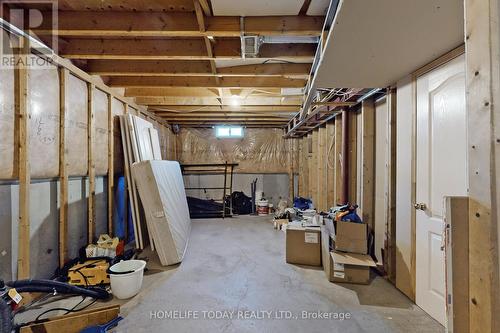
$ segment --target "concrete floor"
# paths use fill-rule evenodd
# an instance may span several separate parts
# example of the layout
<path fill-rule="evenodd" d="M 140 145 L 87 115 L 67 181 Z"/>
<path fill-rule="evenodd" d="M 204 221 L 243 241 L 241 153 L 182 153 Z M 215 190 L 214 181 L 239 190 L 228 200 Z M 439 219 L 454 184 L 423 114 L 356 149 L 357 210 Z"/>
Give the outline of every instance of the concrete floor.
<path fill-rule="evenodd" d="M 123 332 L 298 332 L 443 332 L 444 328 L 430 317 L 384 279 L 377 276 L 369 286 L 330 283 L 321 268 L 312 268 L 286 264 L 284 259 L 285 233 L 273 230 L 268 218 L 250 217 L 239 217 L 231 219 L 194 220 L 187 253 L 181 265 L 166 272 L 151 269 L 144 283 L 143 292 L 122 306 L 122 312 L 125 317 L 116 331 Z M 317 316 L 318 312 L 329 313 L 334 319 L 303 319 L 301 315 Z M 342 321 L 338 316 L 351 317 Z M 212 319 L 215 315 L 227 318 Z"/>

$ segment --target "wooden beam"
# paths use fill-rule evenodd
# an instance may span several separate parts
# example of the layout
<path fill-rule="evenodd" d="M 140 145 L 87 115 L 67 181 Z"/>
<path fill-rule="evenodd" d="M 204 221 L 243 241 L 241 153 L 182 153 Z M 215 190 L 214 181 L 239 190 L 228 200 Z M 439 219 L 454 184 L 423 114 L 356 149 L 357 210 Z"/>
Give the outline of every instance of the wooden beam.
<path fill-rule="evenodd" d="M 311 3 L 311 0 L 304 0 L 303 4 L 299 12 L 299 15 L 303 16 L 306 15 Z"/>
<path fill-rule="evenodd" d="M 184 114 L 188 113 L 221 112 L 259 112 L 266 113 L 281 112 L 285 112 L 296 113 L 300 108 L 297 106 L 282 106 L 270 105 L 248 106 L 233 106 L 225 105 L 221 106 L 189 105 L 190 106 L 182 105 L 174 105 L 156 106 L 152 105 L 147 109 L 156 114 L 160 114 L 163 112 L 171 112 Z"/>
<path fill-rule="evenodd" d="M 135 97 L 136 103 L 142 105 L 168 105 L 191 106 L 195 105 L 218 106 L 229 106 L 234 105 L 234 99 L 230 98 L 194 97 L 188 97 L 166 96 L 164 88 L 129 88 L 125 90 L 126 96 Z M 277 106 L 283 105 L 300 106 L 302 102 L 300 98 L 264 97 L 247 97 L 238 102 L 242 106 L 276 105 Z"/>
<path fill-rule="evenodd" d="M 88 223 L 88 235 L 87 240 L 89 244 L 93 243 L 95 236 L 95 224 L 96 220 L 95 203 L 95 166 L 94 157 L 95 127 L 95 122 L 93 102 L 93 92 L 95 88 L 93 84 L 89 83 L 87 85 L 87 108 L 88 130 L 88 175 L 89 185 L 87 205 Z"/>
<path fill-rule="evenodd" d="M 222 77 L 231 76 L 251 76 L 301 77 L 303 78 L 309 75 L 311 64 L 280 64 L 276 63 L 222 67 L 217 68 L 216 74 L 213 72 L 209 61 L 203 61 L 149 60 L 89 60 L 83 68 L 92 75 L 113 76 L 218 76 Z"/>
<path fill-rule="evenodd" d="M 112 110 L 112 96 L 107 95 L 108 101 L 108 106 L 107 110 L 108 114 L 108 163 L 107 196 L 107 211 L 108 215 L 107 226 L 107 231 L 109 236 L 113 237 L 114 197 L 114 120 L 114 116 Z"/>
<path fill-rule="evenodd" d="M 368 98 L 362 102 L 361 115 L 361 131 L 362 129 L 361 138 L 361 157 L 362 161 L 361 176 L 361 200 L 360 205 L 362 213 L 362 221 L 367 224 L 372 231 L 375 227 L 374 215 L 375 217 L 375 206 L 374 202 L 375 198 L 375 104 L 373 98 Z M 379 223 L 383 223 L 381 220 Z"/>
<path fill-rule="evenodd" d="M 226 117 L 230 118 L 239 117 L 247 117 L 251 116 L 256 117 L 274 117 L 280 119 L 285 119 L 289 120 L 292 114 L 278 114 L 266 112 L 262 113 L 244 112 L 211 112 L 209 113 L 155 113 L 156 115 L 161 117 L 167 120 L 171 118 L 183 118 L 187 119 L 209 117 Z"/>
<path fill-rule="evenodd" d="M 164 39 L 158 40 L 148 39 L 68 39 L 60 48 L 60 55 L 69 59 L 108 59 L 117 60 L 121 59 L 142 60 L 199 60 L 222 59 L 241 59 L 240 39 L 231 38 L 220 39 L 214 46 L 213 57 L 207 56 L 205 41 L 201 39 Z M 299 60 L 312 62 L 317 44 L 298 44 L 262 44 L 260 51 L 259 58 L 272 59 L 276 58 L 281 60 L 294 61 Z"/>
<path fill-rule="evenodd" d="M 154 76 L 150 77 L 146 76 L 139 77 L 125 76 L 114 76 L 108 81 L 108 85 L 112 87 L 138 88 L 143 87 L 204 87 L 215 88 L 219 87 L 224 88 L 261 87 L 280 88 L 284 87 L 291 88 L 301 88 L 305 86 L 306 81 L 299 79 L 292 79 L 277 77 L 257 77 L 253 78 L 247 77 L 225 77 L 219 79 L 219 83 L 212 77 L 160 77 Z"/>
<path fill-rule="evenodd" d="M 465 0 L 466 80 L 466 98 L 469 150 L 468 148 L 469 196 L 469 262 L 470 332 L 498 332 L 500 328 L 500 315 L 499 248 L 500 192 L 500 86 L 500 60 L 497 53 L 500 48 L 500 19 L 499 2 L 495 0 L 474 1 Z"/>
<path fill-rule="evenodd" d="M 207 116 L 205 117 L 198 117 L 194 118 L 182 117 L 162 117 L 170 122 L 183 121 L 194 121 L 194 122 L 198 121 L 202 122 L 203 121 L 224 121 L 228 120 L 233 121 L 263 121 L 280 122 L 284 123 L 288 121 L 288 118 L 270 117 L 243 116 L 239 116 L 233 117 L 222 116 L 216 117 Z"/>
<path fill-rule="evenodd" d="M 221 88 L 199 87 L 152 87 L 152 89 L 144 88 L 130 88 L 126 90 L 130 93 L 137 93 L 136 97 L 142 95 L 155 97 L 154 93 L 160 93 L 159 96 L 166 97 L 186 98 L 193 97 L 208 97 L 216 99 L 223 98 L 230 98 L 234 100 L 234 96 L 238 96 L 240 99 L 245 100 L 249 98 L 274 98 L 277 100 L 286 99 L 288 100 L 302 98 L 301 89 L 297 87 L 295 93 L 283 95 L 281 88 L 256 88 L 252 87 L 244 88 Z M 208 104 L 204 102 L 199 104 Z M 175 105 L 180 103 L 171 103 Z"/>
<path fill-rule="evenodd" d="M 68 211 L 69 207 L 68 200 L 68 191 L 69 181 L 67 155 L 66 138 L 66 84 L 69 73 L 67 69 L 63 68 L 59 68 L 59 84 L 60 90 L 59 95 L 60 111 L 59 134 L 59 184 L 60 182 L 59 198 L 59 267 L 62 268 L 68 259 L 68 248 L 67 244 L 68 224 Z"/>
<path fill-rule="evenodd" d="M 57 333 L 61 332 L 68 333 L 79 333 L 87 327 L 93 325 L 103 325 L 118 316 L 120 312 L 120 305 L 111 305 L 99 308 L 94 308 L 48 319 L 38 322 L 31 323 L 20 328 L 19 333 L 35 333 L 39 332 L 50 333 Z"/>
<path fill-rule="evenodd" d="M 239 16 L 210 16 L 204 12 L 200 1 L 195 1 L 195 13 L 168 12 L 112 11 L 58 11 L 58 26 L 56 30 L 51 29 L 51 20 L 43 20 L 41 27 L 33 29 L 36 35 L 68 37 L 87 37 L 98 38 L 107 37 L 198 37 L 203 36 L 226 37 L 238 37 L 242 34 Z M 244 34 L 270 36 L 276 35 L 295 36 L 320 36 L 324 20 L 324 16 L 249 16 L 244 18 Z M 200 19 L 203 23 L 204 29 L 199 29 Z M 46 15 L 53 15 L 49 11 Z"/>
<path fill-rule="evenodd" d="M 17 275 L 18 279 L 26 279 L 30 277 L 30 218 L 29 214 L 30 200 L 30 185 L 31 181 L 29 151 L 29 118 L 27 101 L 28 87 L 28 58 L 30 54 L 30 45 L 27 39 L 23 38 L 18 41 L 22 44 L 15 52 L 14 85 L 15 112 L 16 116 L 17 142 L 17 158 L 18 162 L 17 169 L 19 181 L 19 197 L 18 232 L 18 244 Z"/>

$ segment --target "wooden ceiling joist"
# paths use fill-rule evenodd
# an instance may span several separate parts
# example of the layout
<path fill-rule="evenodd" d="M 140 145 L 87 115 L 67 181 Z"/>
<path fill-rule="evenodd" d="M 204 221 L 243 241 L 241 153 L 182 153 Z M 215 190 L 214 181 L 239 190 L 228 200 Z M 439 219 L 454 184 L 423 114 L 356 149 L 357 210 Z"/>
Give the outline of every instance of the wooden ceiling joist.
<path fill-rule="evenodd" d="M 213 56 L 208 55 L 205 43 L 202 38 L 180 39 L 69 39 L 60 45 L 60 55 L 69 59 L 121 59 L 144 60 L 199 60 L 222 59 L 241 59 L 240 39 L 229 38 L 219 39 L 213 46 Z M 259 58 L 270 59 L 279 59 L 287 61 L 312 61 L 314 55 L 316 44 L 262 44 Z"/>
<path fill-rule="evenodd" d="M 168 105 L 162 106 L 150 105 L 148 109 L 159 113 L 163 111 L 177 112 L 188 113 L 194 112 L 198 113 L 205 112 L 260 112 L 264 113 L 279 112 L 288 112 L 292 113 L 300 110 L 300 106 L 277 106 L 273 105 L 265 106 L 267 105 L 251 106 L 218 106 L 196 105 L 189 106 L 181 105 Z"/>
<path fill-rule="evenodd" d="M 140 87 L 201 87 L 224 88 L 260 87 L 280 88 L 282 87 L 291 88 L 301 88 L 305 86 L 306 81 L 301 79 L 293 79 L 278 77 L 257 77 L 253 78 L 245 77 L 222 77 L 217 83 L 214 77 L 157 77 L 139 76 L 135 77 L 129 76 L 112 76 L 107 83 L 110 87 L 123 87 L 127 88 Z"/>
<path fill-rule="evenodd" d="M 235 106 L 234 99 L 230 98 L 194 97 L 187 97 L 165 96 L 166 95 L 161 93 L 163 88 L 128 88 L 125 92 L 125 97 L 135 97 L 136 103 L 142 105 L 169 105 L 190 106 L 195 105 L 218 106 L 224 105 L 231 106 Z M 249 97 L 237 102 L 240 106 L 246 106 L 275 105 L 277 106 L 284 105 L 300 107 L 302 100 L 301 98 L 264 97 Z"/>
<path fill-rule="evenodd" d="M 44 26 L 43 22 L 50 24 L 52 20 L 43 20 L 42 25 L 33 31 L 39 35 L 57 35 L 61 37 L 90 37 L 94 38 L 109 37 L 198 37 L 202 36 L 225 37 L 238 37 L 242 34 L 239 16 L 207 16 L 204 12 L 200 2 L 200 11 L 195 11 L 204 15 L 202 16 L 187 12 L 168 12 L 84 11 L 58 11 L 58 26 L 56 31 L 49 26 Z M 286 36 L 320 36 L 324 18 L 320 16 L 274 16 L 260 17 L 244 17 L 244 33 L 248 35 L 254 35 L 271 36 L 275 35 Z M 204 22 L 205 29 L 200 30 L 198 22 L 201 18 Z M 45 15 L 52 15 L 51 11 Z"/>
<path fill-rule="evenodd" d="M 265 64 L 224 67 L 217 68 L 217 73 L 213 73 L 211 65 L 208 61 L 189 61 L 161 60 L 157 61 L 153 60 L 89 60 L 85 66 L 85 70 L 91 74 L 95 75 L 110 76 L 214 76 L 216 75 L 221 77 L 232 76 L 248 76 L 252 77 L 257 76 L 294 77 L 308 77 L 310 70 L 311 64 L 279 64 L 275 63 Z"/>

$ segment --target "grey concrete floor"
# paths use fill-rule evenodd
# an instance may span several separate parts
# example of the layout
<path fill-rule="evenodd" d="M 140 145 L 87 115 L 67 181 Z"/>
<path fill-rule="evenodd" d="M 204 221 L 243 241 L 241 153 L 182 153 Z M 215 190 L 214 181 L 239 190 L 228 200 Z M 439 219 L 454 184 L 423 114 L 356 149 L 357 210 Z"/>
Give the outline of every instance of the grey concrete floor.
<path fill-rule="evenodd" d="M 142 292 L 131 301 L 123 305 L 122 311 L 125 317 L 116 332 L 344 332 L 443 332 L 444 328 L 430 317 L 384 279 L 377 276 L 368 286 L 330 283 L 321 268 L 302 267 L 285 263 L 285 233 L 273 229 L 268 218 L 252 217 L 225 219 L 194 220 L 188 248 L 183 264 L 164 273 L 153 269 L 146 275 Z M 331 315 L 330 319 L 311 318 L 319 314 Z"/>

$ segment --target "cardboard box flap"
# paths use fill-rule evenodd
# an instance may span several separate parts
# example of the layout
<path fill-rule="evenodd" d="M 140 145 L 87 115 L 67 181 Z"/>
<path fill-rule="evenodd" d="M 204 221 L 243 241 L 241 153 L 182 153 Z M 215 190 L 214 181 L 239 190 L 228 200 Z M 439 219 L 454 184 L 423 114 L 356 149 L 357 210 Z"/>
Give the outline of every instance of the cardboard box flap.
<path fill-rule="evenodd" d="M 332 258 L 335 263 L 351 265 L 376 267 L 376 265 L 372 258 L 368 255 L 349 253 L 332 252 L 330 253 Z"/>

